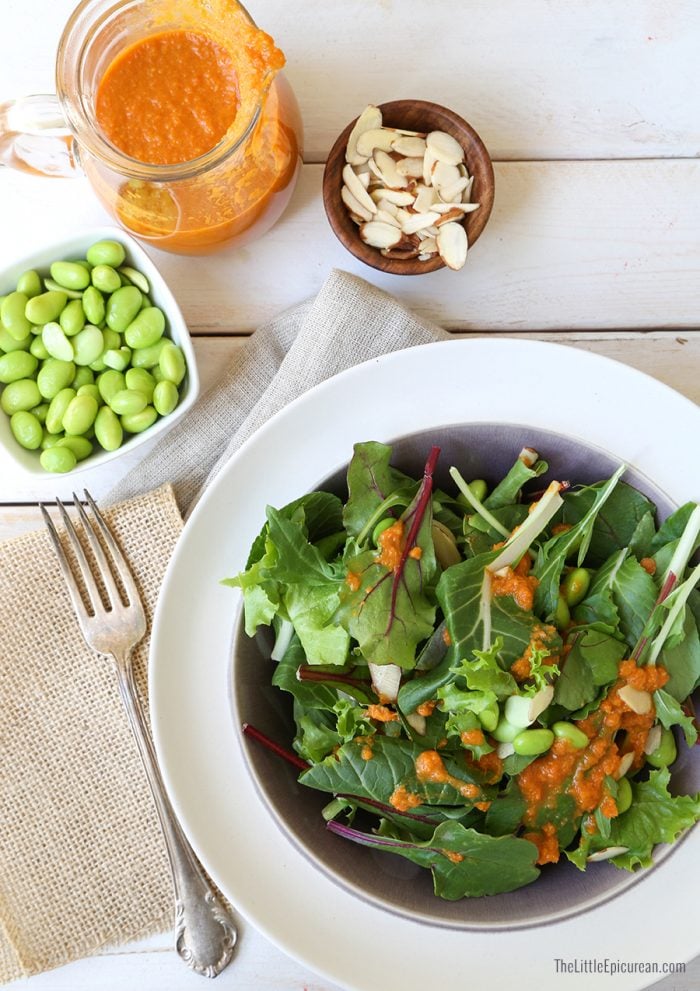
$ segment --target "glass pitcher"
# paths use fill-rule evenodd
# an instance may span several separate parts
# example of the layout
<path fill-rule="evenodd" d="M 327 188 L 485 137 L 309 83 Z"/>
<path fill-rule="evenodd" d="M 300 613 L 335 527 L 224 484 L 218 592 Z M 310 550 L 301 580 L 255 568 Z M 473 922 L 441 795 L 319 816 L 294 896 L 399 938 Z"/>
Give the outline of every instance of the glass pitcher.
<path fill-rule="evenodd" d="M 283 212 L 293 192 L 301 163 L 302 123 L 294 95 L 283 75 L 271 73 L 251 84 L 241 77 L 239 110 L 231 127 L 215 147 L 193 160 L 174 165 L 148 165 L 126 155 L 110 142 L 97 123 L 95 107 L 98 85 L 108 66 L 123 49 L 154 33 L 180 28 L 205 34 L 230 53 L 235 67 L 244 58 L 255 58 L 238 39 L 241 27 L 256 29 L 253 20 L 235 0 L 82 0 L 68 21 L 59 44 L 56 68 L 57 96 L 32 96 L 0 106 L 0 161 L 7 166 L 46 176 L 68 176 L 84 173 L 106 209 L 128 231 L 162 249 L 185 254 L 205 253 L 227 244 L 249 242 L 267 231 Z"/>

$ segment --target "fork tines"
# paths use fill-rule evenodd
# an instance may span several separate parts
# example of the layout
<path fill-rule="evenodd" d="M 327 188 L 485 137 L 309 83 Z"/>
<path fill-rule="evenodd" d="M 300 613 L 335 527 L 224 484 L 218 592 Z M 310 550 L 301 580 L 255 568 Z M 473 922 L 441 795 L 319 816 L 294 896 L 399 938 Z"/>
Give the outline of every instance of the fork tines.
<path fill-rule="evenodd" d="M 87 609 L 68 556 L 62 544 L 55 526 L 45 506 L 40 503 L 40 508 L 58 558 L 60 567 L 67 584 L 73 606 L 81 619 L 114 609 L 121 604 L 128 605 L 139 602 L 139 595 L 131 572 L 118 545 L 107 526 L 90 493 L 84 489 L 85 499 L 90 510 L 90 514 L 74 492 L 73 498 L 88 546 L 97 566 L 92 567 L 74 524 L 61 500 L 57 498 L 56 503 L 77 564 L 82 583 L 87 595 Z M 99 582 L 103 584 L 104 602 L 100 594 Z"/>

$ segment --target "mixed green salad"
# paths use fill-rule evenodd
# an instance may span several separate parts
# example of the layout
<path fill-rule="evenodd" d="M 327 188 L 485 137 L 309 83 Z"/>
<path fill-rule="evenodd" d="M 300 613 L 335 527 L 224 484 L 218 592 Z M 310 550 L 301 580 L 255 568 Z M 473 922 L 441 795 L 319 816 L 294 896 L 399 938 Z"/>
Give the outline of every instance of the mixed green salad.
<path fill-rule="evenodd" d="M 312 492 L 279 509 L 267 508 L 267 521 L 252 547 L 245 571 L 225 582 L 243 590 L 246 633 L 271 625 L 275 634 L 273 683 L 291 696 L 296 732 L 293 741 L 272 741 L 250 726 L 244 730 L 297 766 L 301 783 L 334 796 L 322 811 L 329 829 L 356 843 L 397 854 L 431 870 L 436 894 L 449 900 L 511 891 L 535 881 L 542 866 L 565 857 L 583 871 L 590 861 L 605 860 L 630 871 L 651 864 L 655 845 L 673 842 L 700 817 L 700 796 L 669 792 L 670 770 L 680 747 L 693 747 L 698 735 L 690 696 L 700 682 L 700 566 L 692 563 L 700 542 L 700 506 L 688 502 L 657 526 L 655 504 L 624 480 L 622 466 L 611 478 L 583 486 L 541 482 L 549 466 L 532 448 L 522 450 L 505 476 L 490 487 L 451 468 L 452 491 L 440 491 L 433 482 L 440 449 L 430 450 L 422 479 L 411 478 L 392 466 L 390 446 L 369 441 L 356 445 L 347 473 L 347 501 L 325 491 Z"/>

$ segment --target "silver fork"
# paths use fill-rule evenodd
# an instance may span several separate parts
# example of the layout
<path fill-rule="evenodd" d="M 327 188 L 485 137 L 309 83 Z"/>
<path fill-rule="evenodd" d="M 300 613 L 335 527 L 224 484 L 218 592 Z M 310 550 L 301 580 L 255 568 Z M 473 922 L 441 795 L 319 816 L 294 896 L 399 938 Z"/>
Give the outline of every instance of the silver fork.
<path fill-rule="evenodd" d="M 177 953 L 196 973 L 209 977 L 216 977 L 230 961 L 238 934 L 230 914 L 213 889 L 182 831 L 166 794 L 153 746 L 137 696 L 131 661 L 132 651 L 146 633 L 146 619 L 138 590 L 128 564 L 89 493 L 85 490 L 84 495 L 92 513 L 92 519 L 74 493 L 73 498 L 89 545 L 97 564 L 98 576 L 94 575 L 73 524 L 61 501 L 56 501 L 89 598 L 89 608 L 84 602 L 76 579 L 55 527 L 44 505 L 40 507 L 86 643 L 98 653 L 111 656 L 115 665 L 121 697 L 139 749 L 161 824 L 171 868 L 175 899 L 175 932 Z M 96 578 L 102 579 L 110 607 L 103 604 Z M 115 577 L 120 579 L 126 594 L 126 602 L 120 593 Z M 98 537 L 98 531 L 109 552 L 111 564 Z"/>

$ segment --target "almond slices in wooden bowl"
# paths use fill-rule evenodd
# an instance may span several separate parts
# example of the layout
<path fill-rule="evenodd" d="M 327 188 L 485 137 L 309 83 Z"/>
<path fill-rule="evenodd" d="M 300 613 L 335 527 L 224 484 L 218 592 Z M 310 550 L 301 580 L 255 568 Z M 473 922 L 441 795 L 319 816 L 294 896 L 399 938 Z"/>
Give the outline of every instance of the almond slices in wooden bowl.
<path fill-rule="evenodd" d="M 487 150 L 472 127 L 451 111 L 432 103 L 405 100 L 369 107 L 339 136 L 327 160 L 323 184 L 324 205 L 330 223 L 338 238 L 353 254 L 368 265 L 393 274 L 422 274 L 446 266 L 457 271 L 465 264 L 468 251 L 483 230 L 492 207 L 494 191 L 493 169 Z"/>

